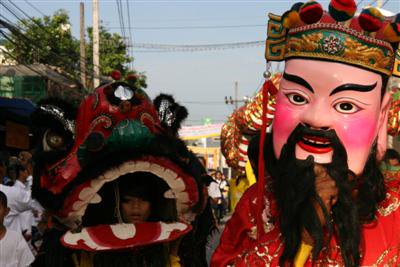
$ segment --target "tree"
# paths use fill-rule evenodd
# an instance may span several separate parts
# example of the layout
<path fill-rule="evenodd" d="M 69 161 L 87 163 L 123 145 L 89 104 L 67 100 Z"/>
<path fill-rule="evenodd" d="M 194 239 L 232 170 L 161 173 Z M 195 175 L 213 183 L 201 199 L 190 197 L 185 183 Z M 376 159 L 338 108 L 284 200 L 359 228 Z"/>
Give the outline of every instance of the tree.
<path fill-rule="evenodd" d="M 130 70 L 126 65 L 134 60 L 126 54 L 128 48 L 123 39 L 120 35 L 116 33 L 112 33 L 108 32 L 104 26 L 100 26 L 99 33 L 99 37 L 100 41 L 99 43 L 100 63 L 100 71 L 102 75 L 107 76 L 114 70 L 119 70 L 123 76 L 132 73 L 138 77 L 138 81 L 137 85 L 142 88 L 148 87 L 145 81 L 146 77 L 143 73 L 139 73 L 134 70 Z M 87 67 L 89 70 L 93 70 L 93 39 L 92 26 L 87 29 L 89 40 L 89 42 L 86 47 L 86 54 L 88 59 L 88 63 Z"/>
<path fill-rule="evenodd" d="M 52 17 L 48 16 L 41 18 L 23 19 L 15 26 L 9 28 L 11 34 L 7 39 L 5 46 L 11 55 L 9 56 L 6 54 L 10 59 L 14 59 L 18 62 L 23 64 L 42 63 L 60 67 L 70 74 L 74 77 L 76 76 L 76 69 L 79 57 L 79 42 L 72 36 L 69 25 L 70 25 L 69 18 L 67 12 L 63 10 L 58 10 Z"/>
<path fill-rule="evenodd" d="M 74 79 L 79 81 L 80 71 L 80 54 L 79 41 L 71 35 L 71 25 L 67 11 L 63 10 L 58 10 L 51 16 L 45 16 L 41 18 L 24 19 L 19 21 L 17 25 L 7 25 L 10 33 L 6 38 L 5 45 L 10 55 L 4 54 L 8 58 L 23 64 L 41 63 L 59 67 Z M 113 70 L 117 69 L 124 75 L 129 72 L 133 72 L 139 77 L 138 81 L 141 87 L 146 87 L 144 74 L 129 69 L 126 65 L 134 59 L 128 56 L 127 47 L 122 37 L 116 33 L 109 33 L 105 27 L 101 26 L 100 31 L 100 71 L 102 76 L 108 76 Z M 91 70 L 93 70 L 92 55 L 92 28 L 87 29 L 89 40 L 86 46 L 86 66 L 88 73 L 88 79 L 92 79 Z"/>

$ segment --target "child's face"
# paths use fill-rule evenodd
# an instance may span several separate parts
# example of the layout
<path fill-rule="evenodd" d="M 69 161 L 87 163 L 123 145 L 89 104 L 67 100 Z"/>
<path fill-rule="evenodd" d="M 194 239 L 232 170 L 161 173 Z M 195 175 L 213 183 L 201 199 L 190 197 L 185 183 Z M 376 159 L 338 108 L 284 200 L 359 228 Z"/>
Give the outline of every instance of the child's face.
<path fill-rule="evenodd" d="M 4 205 L 4 203 L 0 202 L 0 226 L 3 225 L 4 218 L 6 217 L 9 212 L 9 208 Z"/>
<path fill-rule="evenodd" d="M 146 201 L 141 198 L 133 196 L 124 196 L 122 197 L 121 208 L 122 216 L 125 223 L 132 223 L 145 222 L 149 217 L 151 213 L 151 203 L 148 201 Z"/>
<path fill-rule="evenodd" d="M 392 158 L 388 160 L 388 163 L 392 166 L 398 166 L 399 164 L 399 160 L 396 158 Z"/>

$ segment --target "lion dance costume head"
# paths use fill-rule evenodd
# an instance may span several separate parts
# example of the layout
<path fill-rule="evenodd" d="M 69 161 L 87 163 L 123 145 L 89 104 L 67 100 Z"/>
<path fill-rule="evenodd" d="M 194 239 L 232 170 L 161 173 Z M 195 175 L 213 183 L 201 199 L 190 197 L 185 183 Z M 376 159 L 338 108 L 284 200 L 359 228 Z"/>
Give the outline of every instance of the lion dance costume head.
<path fill-rule="evenodd" d="M 46 266 L 70 266 L 69 256 L 80 251 L 86 251 L 94 257 L 95 266 L 108 266 L 105 262 L 110 261 L 109 266 L 140 266 L 143 262 L 129 263 L 136 261 L 132 258 L 142 257 L 148 247 L 157 247 L 177 239 L 181 240 L 179 253 L 182 263 L 191 262 L 190 266 L 203 266 L 205 259 L 205 242 L 212 225 L 211 217 L 206 202 L 207 197 L 205 187 L 201 179 L 205 171 L 194 155 L 188 151 L 185 145 L 177 136 L 177 132 L 183 119 L 188 115 L 186 109 L 175 102 L 171 96 L 161 95 L 152 102 L 144 91 L 135 86 L 135 77 L 131 75 L 124 81 L 118 81 L 102 85 L 84 99 L 77 110 L 70 104 L 58 99 L 49 99 L 41 101 L 32 117 L 37 134 L 42 139 L 35 155 L 33 195 L 47 209 L 50 219 L 43 246 L 45 252 L 44 261 Z M 122 212 L 123 193 L 141 189 L 147 190 L 138 194 L 152 204 L 150 214 L 143 220 L 135 220 L 139 215 L 127 215 L 134 219 L 130 220 Z M 161 255 L 151 255 L 144 261 L 151 266 L 159 266 L 152 261 Z M 122 255 L 129 255 L 124 263 Z"/>

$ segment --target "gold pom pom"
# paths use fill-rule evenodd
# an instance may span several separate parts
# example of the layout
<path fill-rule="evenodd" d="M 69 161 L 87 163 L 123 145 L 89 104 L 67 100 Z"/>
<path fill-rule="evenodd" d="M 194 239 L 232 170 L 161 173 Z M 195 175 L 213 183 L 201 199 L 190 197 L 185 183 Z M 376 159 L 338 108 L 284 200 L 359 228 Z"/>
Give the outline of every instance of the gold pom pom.
<path fill-rule="evenodd" d="M 390 23 L 385 26 L 383 33 L 385 40 L 386 40 L 393 43 L 400 42 L 400 31 L 399 33 L 400 27 L 400 23 Z"/>
<path fill-rule="evenodd" d="M 283 15 L 283 20 L 282 24 L 286 29 L 290 29 L 300 24 L 301 20 L 300 21 L 300 16 L 298 12 L 294 10 L 290 10 Z"/>

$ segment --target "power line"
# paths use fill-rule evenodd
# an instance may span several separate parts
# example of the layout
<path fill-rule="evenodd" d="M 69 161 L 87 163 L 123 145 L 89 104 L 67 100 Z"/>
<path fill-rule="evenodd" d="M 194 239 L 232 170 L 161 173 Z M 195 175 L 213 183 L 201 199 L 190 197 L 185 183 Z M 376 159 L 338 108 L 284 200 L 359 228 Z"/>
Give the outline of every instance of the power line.
<path fill-rule="evenodd" d="M 200 45 L 180 45 L 160 44 L 138 43 L 134 43 L 133 46 L 134 48 L 151 49 L 171 51 L 176 52 L 180 51 L 181 52 L 192 52 L 199 51 L 220 50 L 242 48 L 258 46 L 265 46 L 265 41 L 263 40 L 261 41 L 240 42 L 234 43 L 210 44 Z"/>
<path fill-rule="evenodd" d="M 371 3 L 367 5 L 370 6 L 371 6 L 377 2 L 377 0 L 374 0 L 370 2 Z"/>
<path fill-rule="evenodd" d="M 162 27 L 164 26 L 156 27 L 135 27 L 135 30 L 170 30 L 199 29 L 218 29 L 237 28 L 260 27 L 266 27 L 266 24 L 252 24 L 248 25 L 226 25 L 206 26 L 168 26 Z M 114 27 L 108 27 L 111 29 L 118 29 L 121 27 L 112 26 Z"/>
<path fill-rule="evenodd" d="M 222 101 L 203 101 L 205 102 L 199 101 L 178 101 L 184 104 L 199 105 L 224 105 L 226 104 Z"/>
<path fill-rule="evenodd" d="M 383 8 L 389 1 L 390 0 L 386 0 L 382 5 L 381 8 Z"/>
<path fill-rule="evenodd" d="M 357 7 L 361 5 L 365 0 L 362 0 L 357 3 Z"/>
<path fill-rule="evenodd" d="M 43 16 L 47 16 L 45 14 L 33 5 L 33 4 L 26 0 L 24 0 L 28 5 L 32 7 L 32 8 Z"/>
<path fill-rule="evenodd" d="M 126 34 L 125 33 L 125 28 L 123 16 L 123 11 L 122 7 L 121 2 L 120 0 L 116 0 L 117 6 L 117 8 L 119 20 L 120 25 L 121 33 L 125 41 Z"/>
<path fill-rule="evenodd" d="M 130 9 L 129 0 L 126 0 L 127 11 L 128 25 L 129 40 L 130 44 L 133 44 L 132 29 L 131 20 Z M 130 45 L 129 50 L 129 54 L 132 59 L 133 59 L 133 46 L 132 48 Z M 133 60 L 132 60 L 130 64 L 131 68 L 133 68 Z"/>

